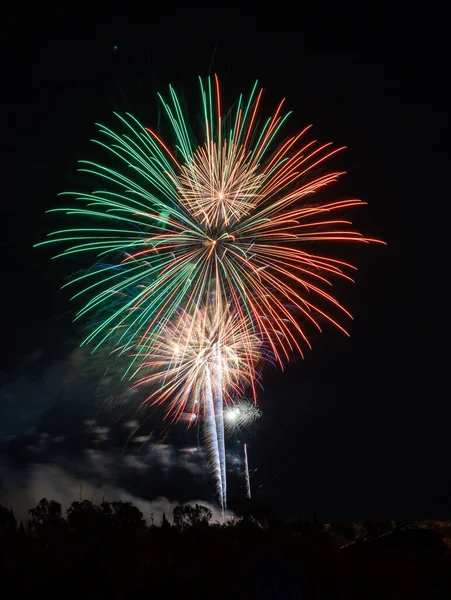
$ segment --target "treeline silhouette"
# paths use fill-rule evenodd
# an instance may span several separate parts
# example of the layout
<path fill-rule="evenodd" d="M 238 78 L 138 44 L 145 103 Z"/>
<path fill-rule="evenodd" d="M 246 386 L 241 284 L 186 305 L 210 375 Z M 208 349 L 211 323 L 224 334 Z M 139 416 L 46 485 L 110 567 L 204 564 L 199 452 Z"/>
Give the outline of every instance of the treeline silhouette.
<path fill-rule="evenodd" d="M 433 523 L 409 524 L 399 522 L 335 523 L 323 524 L 316 520 L 300 520 L 284 523 L 276 521 L 266 507 L 245 501 L 231 503 L 236 516 L 223 522 L 212 522 L 212 510 L 199 504 L 175 506 L 172 515 L 164 515 L 157 524 L 152 514 L 145 519 L 141 511 L 130 502 L 102 502 L 99 506 L 88 500 L 74 501 L 64 515 L 60 503 L 44 498 L 29 512 L 28 522 L 18 524 L 12 511 L 0 505 L 0 569 L 2 597 L 33 597 L 42 593 L 47 597 L 127 597 L 135 593 L 172 598 L 181 595 L 196 598 L 290 598 L 317 599 L 351 598 L 390 599 L 451 599 L 451 577 L 450 558 L 442 538 L 451 538 L 451 524 L 441 524 L 439 534 Z"/>

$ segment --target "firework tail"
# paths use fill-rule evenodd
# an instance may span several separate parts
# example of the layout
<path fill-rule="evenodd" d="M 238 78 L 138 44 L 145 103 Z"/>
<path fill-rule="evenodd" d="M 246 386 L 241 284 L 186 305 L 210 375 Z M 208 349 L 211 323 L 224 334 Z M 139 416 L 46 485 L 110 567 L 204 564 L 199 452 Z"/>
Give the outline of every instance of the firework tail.
<path fill-rule="evenodd" d="M 222 399 L 222 394 L 215 400 L 215 415 L 216 433 L 221 474 L 222 488 L 222 505 L 225 509 L 227 505 L 227 493 L 226 470 L 225 440 L 224 431 L 224 423 Z"/>
<path fill-rule="evenodd" d="M 222 488 L 222 505 L 225 509 L 227 505 L 227 493 L 226 470 L 225 440 L 224 429 L 223 398 L 222 390 L 223 388 L 222 365 L 222 359 L 220 350 L 218 346 L 217 357 L 217 376 L 218 380 L 217 384 L 217 396 L 215 399 L 215 413 L 216 429 L 218 445 L 218 450 L 221 470 Z"/>
<path fill-rule="evenodd" d="M 224 497 L 221 470 L 221 466 L 217 432 L 216 426 L 215 409 L 212 388 L 210 371 L 208 367 L 206 369 L 205 394 L 205 420 L 204 435 L 208 454 L 214 478 L 216 483 L 217 495 L 220 501 L 222 510 L 224 511 Z"/>
<path fill-rule="evenodd" d="M 246 494 L 248 499 L 251 499 L 251 490 L 250 483 L 249 468 L 248 461 L 247 448 L 247 444 L 244 444 L 244 453 L 245 469 L 246 489 Z"/>

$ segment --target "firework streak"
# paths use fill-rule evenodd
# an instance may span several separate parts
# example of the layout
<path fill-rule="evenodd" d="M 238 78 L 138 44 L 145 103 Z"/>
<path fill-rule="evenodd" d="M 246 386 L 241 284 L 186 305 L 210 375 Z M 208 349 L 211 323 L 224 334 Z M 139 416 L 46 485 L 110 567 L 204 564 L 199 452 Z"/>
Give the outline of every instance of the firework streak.
<path fill-rule="evenodd" d="M 217 494 L 224 508 L 226 501 L 226 473 L 223 405 L 229 405 L 258 379 L 257 365 L 260 359 L 260 341 L 253 333 L 249 322 L 236 315 L 230 315 L 225 307 L 219 311 L 211 305 L 207 308 L 195 308 L 191 314 L 182 311 L 162 328 L 157 327 L 146 336 L 146 343 L 142 345 L 139 366 L 134 376 L 138 377 L 135 386 L 147 386 L 154 390 L 146 400 L 166 404 L 173 419 L 177 420 L 187 411 L 194 417 L 194 422 L 202 421 L 205 441 L 217 487 Z M 141 378 L 139 373 L 146 373 Z"/>
<path fill-rule="evenodd" d="M 202 125 L 200 137 L 191 129 L 175 91 L 170 87 L 170 102 L 160 98 L 175 140 L 171 146 L 131 115 L 118 116 L 121 134 L 99 124 L 100 139 L 95 142 L 108 153 L 110 161 L 106 164 L 81 160 L 81 171 L 96 176 L 101 185 L 92 193 L 69 192 L 63 195 L 72 202 L 51 212 L 63 212 L 74 221 L 70 228 L 51 233 L 43 244 L 64 243 L 65 249 L 56 256 L 95 255 L 95 262 L 65 285 L 79 286 L 73 298 L 85 298 L 75 318 L 90 317 L 91 326 L 83 342 L 95 350 L 105 344 L 129 359 L 123 376 L 138 377 L 138 384 L 158 386 L 149 394 L 148 402 L 168 402 L 168 413 L 177 419 L 196 397 L 201 412 L 215 421 L 216 441 L 221 487 L 217 492 L 224 507 L 226 494 L 223 408 L 246 383 L 255 401 L 256 345 L 263 361 L 270 359 L 282 366 L 292 352 L 309 345 L 308 326 L 321 330 L 321 323 L 329 322 L 346 332 L 333 312 L 351 316 L 329 291 L 332 278 L 350 279 L 351 264 L 322 254 L 315 248 L 322 242 L 374 242 L 351 229 L 351 223 L 333 215 L 364 203 L 356 199 L 322 202 L 317 193 L 344 174 L 339 171 L 324 173 L 323 164 L 342 149 L 305 138 L 310 127 L 282 140 L 281 131 L 290 113 L 283 113 L 283 100 L 268 119 L 260 119 L 261 93 L 255 84 L 247 98 L 241 95 L 231 110 L 224 111 L 217 77 L 200 80 Z M 234 369 L 233 359 L 224 359 L 226 343 L 215 342 L 216 359 L 191 374 L 200 381 L 181 376 L 189 368 L 184 361 L 199 349 L 198 341 L 188 338 L 185 329 L 196 331 L 195 320 L 204 321 L 203 332 L 212 327 L 219 333 L 235 328 L 241 344 L 238 358 L 243 379 L 237 380 L 225 372 Z M 176 356 L 174 348 L 163 350 L 168 331 L 181 336 L 182 354 Z M 174 383 L 184 380 L 185 390 Z"/>
<path fill-rule="evenodd" d="M 248 463 L 247 446 L 248 445 L 244 444 L 244 451 L 245 471 L 246 491 L 247 498 L 251 500 L 251 488 L 250 483 L 249 468 Z"/>

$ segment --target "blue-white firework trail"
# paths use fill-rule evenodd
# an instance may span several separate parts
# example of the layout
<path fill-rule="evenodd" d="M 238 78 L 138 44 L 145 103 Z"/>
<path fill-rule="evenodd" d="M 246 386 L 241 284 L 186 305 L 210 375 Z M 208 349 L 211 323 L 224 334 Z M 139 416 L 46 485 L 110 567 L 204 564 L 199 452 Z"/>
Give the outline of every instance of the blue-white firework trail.
<path fill-rule="evenodd" d="M 218 440 L 218 421 L 215 412 L 215 406 L 218 402 L 214 402 L 210 370 L 208 365 L 205 370 L 205 417 L 204 436 L 206 448 L 208 455 L 211 468 L 216 484 L 218 498 L 223 509 L 226 505 L 224 491 L 224 481 L 222 473 L 222 466 L 220 456 L 220 452 Z"/>
<path fill-rule="evenodd" d="M 231 313 L 225 306 L 218 310 L 215 304 L 194 308 L 192 312 L 180 311 L 176 319 L 152 330 L 139 348 L 139 367 L 137 371 L 141 376 L 135 386 L 150 385 L 152 389 L 145 402 L 164 403 L 168 406 L 168 414 L 176 421 L 186 412 L 195 416 L 190 423 L 201 423 L 212 472 L 215 478 L 218 497 L 222 507 L 226 508 L 227 498 L 226 466 L 223 406 L 233 405 L 234 399 L 243 395 L 245 389 L 252 388 L 258 380 L 255 367 L 260 359 L 260 341 L 253 333 L 252 324 L 240 314 Z"/>
<path fill-rule="evenodd" d="M 222 505 L 225 509 L 227 505 L 227 488 L 226 465 L 225 443 L 223 405 L 223 369 L 221 352 L 221 348 L 219 344 L 217 344 L 217 364 L 216 368 L 217 376 L 216 396 L 214 405 L 215 407 L 215 415 L 218 449 L 219 458 L 221 470 L 222 488 Z"/>
<path fill-rule="evenodd" d="M 249 468 L 248 461 L 247 448 L 247 444 L 244 444 L 244 454 L 245 470 L 246 490 L 246 494 L 249 500 L 250 498 L 251 500 L 251 488 L 250 483 Z"/>

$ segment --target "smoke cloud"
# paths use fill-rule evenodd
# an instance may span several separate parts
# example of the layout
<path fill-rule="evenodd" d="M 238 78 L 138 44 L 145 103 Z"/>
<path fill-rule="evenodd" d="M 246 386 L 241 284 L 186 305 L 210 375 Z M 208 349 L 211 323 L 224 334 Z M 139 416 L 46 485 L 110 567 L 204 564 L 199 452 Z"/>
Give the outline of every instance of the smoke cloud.
<path fill-rule="evenodd" d="M 0 503 L 14 510 L 17 520 L 26 522 L 28 518 L 28 510 L 34 506 L 44 497 L 55 500 L 61 504 L 65 511 L 73 500 L 86 499 L 98 504 L 103 501 L 130 501 L 141 510 L 148 524 L 160 525 L 164 513 L 172 523 L 172 510 L 179 504 L 201 504 L 211 509 L 213 514 L 212 521 L 220 521 L 222 517 L 220 508 L 216 505 L 202 500 L 191 500 L 187 502 L 172 501 L 164 497 L 158 497 L 153 500 L 148 500 L 130 493 L 124 489 L 107 483 L 94 482 L 73 476 L 60 467 L 53 465 L 37 464 L 19 475 L 3 470 L 3 477 L 6 484 L 4 492 L 0 494 Z M 229 512 L 227 518 L 233 515 Z"/>
<path fill-rule="evenodd" d="M 220 517 L 219 508 L 213 504 L 214 486 L 209 473 L 204 452 L 199 448 L 196 431 L 183 426 L 167 428 L 160 415 L 139 411 L 141 400 L 136 394 L 130 394 L 127 384 L 120 382 L 121 366 L 102 355 L 92 355 L 84 349 L 77 349 L 57 360 L 51 360 L 38 351 L 26 359 L 13 380 L 4 380 L 0 392 L 0 503 L 13 509 L 18 520 L 27 520 L 29 510 L 43 497 L 56 500 L 65 508 L 80 497 L 96 501 L 130 500 L 141 509 L 147 519 L 152 513 L 156 524 L 160 523 L 163 511 L 170 520 L 175 504 L 197 503 L 210 507 L 216 520 Z M 190 499 L 205 497 L 208 501 Z M 231 459 L 230 468 L 236 468 Z"/>

